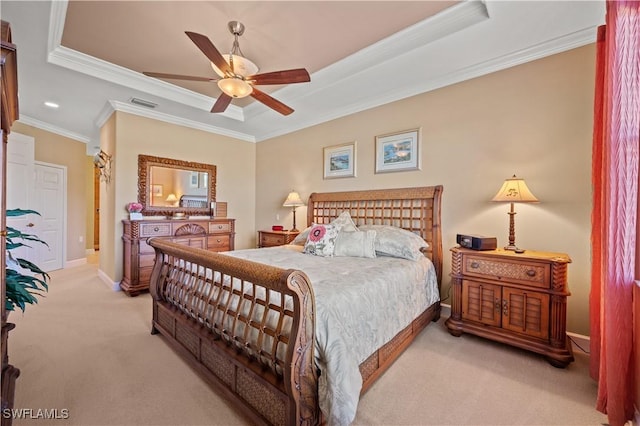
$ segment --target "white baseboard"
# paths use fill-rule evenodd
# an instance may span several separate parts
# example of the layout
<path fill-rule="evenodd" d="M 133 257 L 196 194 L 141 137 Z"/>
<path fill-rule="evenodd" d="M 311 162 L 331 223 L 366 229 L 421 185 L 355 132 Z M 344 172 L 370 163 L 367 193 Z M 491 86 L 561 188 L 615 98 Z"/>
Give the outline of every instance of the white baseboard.
<path fill-rule="evenodd" d="M 450 304 L 447 304 L 441 303 L 441 316 L 444 316 L 449 317 L 451 314 L 451 308 Z"/>
<path fill-rule="evenodd" d="M 111 289 L 113 291 L 120 291 L 121 289 L 119 283 L 120 282 L 113 282 L 105 272 L 100 269 L 98 269 L 97 274 L 98 272 L 98 276 L 103 283 L 107 285 L 107 287 Z"/>
<path fill-rule="evenodd" d="M 571 332 L 567 332 L 567 334 L 571 339 L 573 344 L 574 350 L 579 350 L 588 354 L 590 350 L 590 337 L 588 336 Z"/>
<path fill-rule="evenodd" d="M 64 265 L 65 270 L 67 268 L 84 265 L 87 263 L 87 259 L 85 258 L 81 258 L 79 259 L 75 259 L 70 261 L 66 261 Z"/>

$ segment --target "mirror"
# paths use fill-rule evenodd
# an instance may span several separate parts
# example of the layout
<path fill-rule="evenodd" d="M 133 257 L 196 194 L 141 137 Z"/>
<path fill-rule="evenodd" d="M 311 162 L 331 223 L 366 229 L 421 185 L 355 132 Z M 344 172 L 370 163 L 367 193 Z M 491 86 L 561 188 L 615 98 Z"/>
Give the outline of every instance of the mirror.
<path fill-rule="evenodd" d="M 183 213 L 187 215 L 211 215 L 211 203 L 216 201 L 215 189 L 216 185 L 216 166 L 212 165 L 144 155 L 138 155 L 138 200 L 143 206 L 143 215 L 162 215 L 173 216 L 177 213 Z"/>

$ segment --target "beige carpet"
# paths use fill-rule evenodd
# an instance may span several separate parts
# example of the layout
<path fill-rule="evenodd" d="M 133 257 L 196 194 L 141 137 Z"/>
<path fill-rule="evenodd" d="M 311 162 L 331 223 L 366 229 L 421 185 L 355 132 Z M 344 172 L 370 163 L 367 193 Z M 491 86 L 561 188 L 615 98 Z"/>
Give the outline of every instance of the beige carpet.
<path fill-rule="evenodd" d="M 48 296 L 37 305 L 28 307 L 25 314 L 11 313 L 9 320 L 17 325 L 10 335 L 9 346 L 10 362 L 22 371 L 16 386 L 16 408 L 49 409 L 68 410 L 69 418 L 56 420 L 30 419 L 14 420 L 15 425 L 224 425 L 247 424 L 246 419 L 232 409 L 172 352 L 160 336 L 150 336 L 151 303 L 148 295 L 130 298 L 120 292 L 113 292 L 98 279 L 95 265 L 87 265 L 54 272 Z M 539 356 L 468 335 L 456 338 L 446 333 L 442 319 L 427 328 L 382 378 L 361 399 L 355 425 L 596 425 L 606 423 L 606 417 L 593 409 L 597 386 L 588 376 L 588 355 L 576 352 L 576 361 L 564 370 L 554 368 Z"/>

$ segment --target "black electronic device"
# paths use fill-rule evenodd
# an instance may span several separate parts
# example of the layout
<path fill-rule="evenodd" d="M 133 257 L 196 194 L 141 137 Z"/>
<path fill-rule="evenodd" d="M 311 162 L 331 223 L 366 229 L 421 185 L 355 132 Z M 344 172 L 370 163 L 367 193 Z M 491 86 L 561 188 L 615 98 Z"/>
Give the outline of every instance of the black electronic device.
<path fill-rule="evenodd" d="M 479 235 L 461 234 L 457 234 L 456 240 L 458 244 L 462 247 L 475 250 L 495 250 L 497 247 L 497 239 L 494 237 L 488 237 Z"/>

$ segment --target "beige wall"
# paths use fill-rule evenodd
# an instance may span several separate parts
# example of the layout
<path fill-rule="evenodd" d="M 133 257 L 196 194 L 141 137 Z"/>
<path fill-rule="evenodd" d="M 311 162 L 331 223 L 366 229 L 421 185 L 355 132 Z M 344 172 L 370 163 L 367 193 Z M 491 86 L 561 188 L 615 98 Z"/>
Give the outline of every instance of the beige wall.
<path fill-rule="evenodd" d="M 256 180 L 256 227 L 263 230 L 276 223 L 276 214 L 280 215 L 280 224 L 291 228 L 291 210 L 281 206 L 288 192 L 295 188 L 305 199 L 311 192 L 379 188 L 406 187 L 440 184 L 444 186 L 442 213 L 444 249 L 454 246 L 456 233 L 472 233 L 498 237 L 499 245 L 506 245 L 508 233 L 508 204 L 490 202 L 505 179 L 515 174 L 525 179 L 541 203 L 516 205 L 516 242 L 521 248 L 569 253 L 573 261 L 569 269 L 570 298 L 568 304 L 568 331 L 588 335 L 588 305 L 590 262 L 591 160 L 592 105 L 595 48 L 590 45 L 312 127 L 257 144 Z M 422 129 L 421 171 L 374 174 L 374 136 L 417 127 Z M 350 142 L 357 141 L 357 178 L 323 180 L 323 147 Z M 444 260 L 443 298 L 447 298 L 450 285 L 450 259 L 447 253 Z M 307 209 L 298 209 L 298 223 L 304 226 Z"/>
<path fill-rule="evenodd" d="M 86 152 L 86 144 L 66 137 L 16 122 L 12 127 L 12 132 L 21 133 L 35 138 L 35 160 L 67 167 L 67 200 L 66 211 L 67 215 L 66 252 L 65 262 L 83 259 L 86 257 L 86 228 L 85 221 L 87 208 L 86 199 L 86 191 L 85 166 L 87 157 Z"/>
<path fill-rule="evenodd" d="M 87 250 L 94 250 L 94 181 L 94 171 L 95 167 L 93 161 L 93 157 L 87 155 L 85 165 L 85 181 L 86 179 L 85 187 L 86 201 L 87 205 L 85 218 L 86 222 L 86 242 L 85 246 Z"/>
<path fill-rule="evenodd" d="M 138 198 L 138 155 L 142 154 L 217 165 L 217 200 L 228 202 L 228 217 L 236 219 L 235 249 L 255 247 L 255 144 L 180 126 L 170 124 L 116 111 L 103 127 L 101 137 L 101 148 L 114 157 L 112 180 L 111 184 L 101 184 L 101 242 L 100 267 L 115 283 L 122 279 L 122 220 L 128 217 L 124 205 Z M 103 220 L 109 223 L 103 226 Z"/>
<path fill-rule="evenodd" d="M 131 182 L 118 182 L 117 163 L 117 129 L 116 117 L 114 113 L 100 129 L 100 149 L 113 157 L 110 169 L 110 178 L 109 182 L 101 178 L 99 186 L 100 211 L 99 218 L 99 265 L 100 271 L 115 283 L 121 279 L 122 259 L 122 242 L 121 238 L 122 226 L 115 222 L 122 219 L 116 212 L 117 188 Z M 120 238 L 115 237 L 118 229 L 120 229 Z M 120 276 L 115 275 L 119 265 Z M 123 179 L 130 179 L 125 172 Z M 137 177 L 135 183 L 137 184 Z"/>

